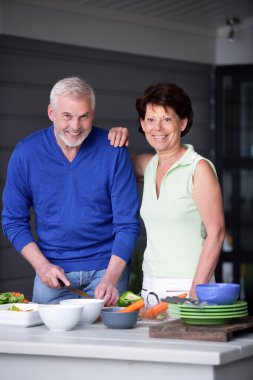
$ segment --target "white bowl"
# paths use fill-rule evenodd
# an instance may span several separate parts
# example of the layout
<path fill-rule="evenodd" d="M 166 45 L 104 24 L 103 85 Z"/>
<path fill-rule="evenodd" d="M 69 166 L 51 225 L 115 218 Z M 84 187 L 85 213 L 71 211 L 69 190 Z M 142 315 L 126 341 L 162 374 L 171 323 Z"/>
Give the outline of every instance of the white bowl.
<path fill-rule="evenodd" d="M 9 325 L 14 325 L 27 326 L 25 327 L 39 325 L 43 323 L 40 317 L 38 310 L 38 303 L 9 303 L 7 304 L 0 304 L 0 324 Z M 13 306 L 14 306 L 22 311 L 12 311 Z"/>
<path fill-rule="evenodd" d="M 81 298 L 83 299 L 68 299 L 60 301 L 60 304 L 65 305 L 79 305 L 83 307 L 82 317 L 81 315 L 80 323 L 87 324 L 91 324 L 97 320 L 100 315 L 101 310 L 104 305 L 104 300 L 102 299 L 87 299 Z"/>
<path fill-rule="evenodd" d="M 39 305 L 38 310 L 41 318 L 43 322 L 50 330 L 57 331 L 65 331 L 70 330 L 76 326 L 80 319 L 82 314 L 83 309 L 81 305 L 73 305 L 49 304 L 47 305 Z"/>

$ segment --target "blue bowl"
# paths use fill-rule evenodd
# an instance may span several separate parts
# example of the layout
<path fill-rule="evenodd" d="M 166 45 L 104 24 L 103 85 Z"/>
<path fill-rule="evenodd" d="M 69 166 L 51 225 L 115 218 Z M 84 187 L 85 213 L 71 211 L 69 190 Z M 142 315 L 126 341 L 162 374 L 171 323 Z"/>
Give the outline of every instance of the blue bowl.
<path fill-rule="evenodd" d="M 224 305 L 229 305 L 235 303 L 239 297 L 240 293 L 240 284 L 228 283 L 207 283 L 203 284 L 196 285 L 196 294 L 200 302 L 208 302 L 209 304 Z"/>

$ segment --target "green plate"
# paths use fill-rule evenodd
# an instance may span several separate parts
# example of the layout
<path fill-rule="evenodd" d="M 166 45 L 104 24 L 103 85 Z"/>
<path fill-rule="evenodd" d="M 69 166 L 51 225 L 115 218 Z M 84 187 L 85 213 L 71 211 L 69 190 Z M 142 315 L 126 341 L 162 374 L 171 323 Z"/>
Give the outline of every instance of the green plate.
<path fill-rule="evenodd" d="M 212 310 L 217 309 L 230 309 L 239 308 L 243 306 L 247 306 L 247 302 L 246 301 L 242 301 L 240 300 L 233 304 L 229 305 L 208 305 L 203 307 L 203 309 L 208 309 Z M 192 306 L 191 305 L 183 304 L 178 305 L 184 307 L 190 308 L 188 307 L 192 308 Z"/>
<path fill-rule="evenodd" d="M 182 318 L 182 321 L 187 324 L 200 325 L 213 325 L 226 324 L 231 322 L 235 319 L 239 317 L 234 317 L 230 316 L 232 317 L 228 317 L 218 318 L 216 319 L 212 317 L 213 318 L 205 318 L 207 319 L 199 318 L 194 318 L 189 317 L 185 318 Z M 247 316 L 249 314 L 247 313 L 243 316 Z M 242 315 L 241 317 L 243 317 Z"/>
<path fill-rule="evenodd" d="M 178 311 L 186 313 L 206 313 L 218 313 L 222 312 L 226 313 L 233 312 L 246 311 L 247 309 L 247 302 L 243 301 L 236 301 L 238 302 L 232 305 L 221 305 L 205 306 L 201 308 L 195 307 L 190 305 L 182 304 L 170 304 L 169 307 L 169 311 Z"/>
<path fill-rule="evenodd" d="M 237 318 L 241 318 L 248 315 L 247 306 L 247 302 L 243 301 L 238 301 L 232 305 L 221 305 L 205 306 L 202 308 L 198 308 L 190 305 L 182 304 L 169 304 L 169 316 L 179 318 L 185 323 L 190 324 L 209 325 L 225 324 L 230 322 Z"/>
<path fill-rule="evenodd" d="M 186 318 L 213 319 L 232 318 L 238 318 L 243 317 L 248 315 L 247 309 L 246 311 L 239 312 L 223 313 L 212 314 L 212 313 L 207 314 L 195 313 L 197 314 L 191 313 L 176 312 L 172 312 L 171 311 L 170 316 L 175 317 Z"/>
<path fill-rule="evenodd" d="M 169 313 L 175 313 L 179 314 L 181 313 L 185 315 L 206 315 L 210 316 L 223 315 L 227 315 L 239 313 L 244 313 L 248 311 L 248 309 L 247 308 L 232 310 L 220 310 L 212 311 L 199 309 L 197 310 L 185 310 L 181 308 L 169 308 Z"/>
<path fill-rule="evenodd" d="M 214 315 L 216 314 L 207 315 L 199 314 L 191 315 L 178 312 L 171 312 L 170 315 L 171 317 L 180 318 L 185 323 L 193 325 L 217 325 L 229 323 L 239 318 L 246 317 L 248 314 L 247 310 L 243 312 L 227 314 L 223 315 Z"/>

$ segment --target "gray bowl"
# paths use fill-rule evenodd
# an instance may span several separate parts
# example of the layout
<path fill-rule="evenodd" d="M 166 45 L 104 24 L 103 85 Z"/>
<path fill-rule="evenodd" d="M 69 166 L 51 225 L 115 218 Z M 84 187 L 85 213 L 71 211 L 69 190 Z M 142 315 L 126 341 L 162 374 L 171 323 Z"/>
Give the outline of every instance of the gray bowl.
<path fill-rule="evenodd" d="M 115 329 L 126 329 L 133 328 L 136 324 L 138 319 L 139 311 L 139 310 L 131 312 L 121 313 L 119 313 L 120 307 L 108 307 L 102 309 L 100 314 L 101 316 L 102 321 L 108 328 Z"/>

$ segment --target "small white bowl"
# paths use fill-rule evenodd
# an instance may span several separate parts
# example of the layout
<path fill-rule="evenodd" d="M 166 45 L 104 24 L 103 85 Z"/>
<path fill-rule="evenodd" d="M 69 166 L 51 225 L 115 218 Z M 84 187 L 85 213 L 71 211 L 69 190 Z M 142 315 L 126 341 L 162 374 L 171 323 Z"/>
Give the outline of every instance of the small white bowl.
<path fill-rule="evenodd" d="M 68 304 L 69 305 L 79 305 L 83 307 L 83 311 L 81 316 L 80 323 L 85 324 L 91 324 L 95 322 L 98 318 L 100 316 L 100 312 L 104 305 L 104 300 L 102 299 L 86 299 L 83 298 L 79 299 L 68 299 L 60 301 L 60 304 L 64 305 Z"/>
<path fill-rule="evenodd" d="M 43 322 L 50 330 L 55 331 L 66 331 L 70 330 L 76 326 L 80 319 L 82 314 L 83 309 L 81 305 L 71 305 L 51 304 L 46 305 L 39 305 L 38 310 L 41 318 Z"/>

